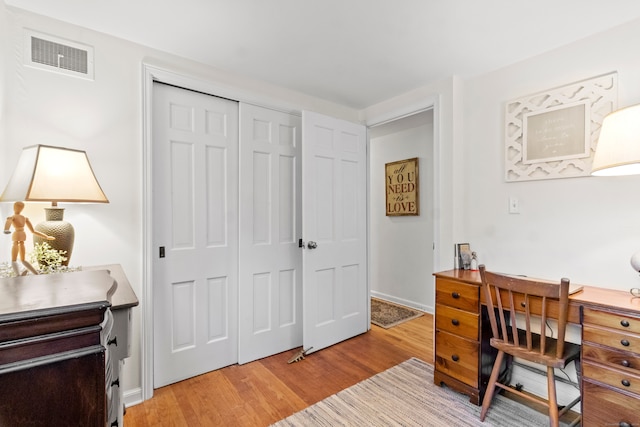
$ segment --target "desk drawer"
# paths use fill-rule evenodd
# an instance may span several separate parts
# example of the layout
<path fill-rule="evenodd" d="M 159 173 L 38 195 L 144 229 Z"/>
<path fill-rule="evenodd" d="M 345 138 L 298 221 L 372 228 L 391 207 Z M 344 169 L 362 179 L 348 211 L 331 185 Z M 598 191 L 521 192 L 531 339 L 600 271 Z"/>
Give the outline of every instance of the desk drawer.
<path fill-rule="evenodd" d="M 443 304 L 459 309 L 477 313 L 479 312 L 479 287 L 474 285 L 465 284 L 460 282 L 437 278 L 436 283 L 436 303 Z"/>
<path fill-rule="evenodd" d="M 586 307 L 583 307 L 583 323 L 588 324 L 592 324 L 605 327 L 617 329 L 623 332 L 640 334 L 640 318 L 609 312 L 602 311 Z"/>
<path fill-rule="evenodd" d="M 640 426 L 640 413 L 638 410 L 638 400 L 640 396 L 634 396 L 620 393 L 608 388 L 597 385 L 588 381 L 583 381 L 582 410 L 583 426 L 621 426 L 625 425 L 634 426 Z"/>
<path fill-rule="evenodd" d="M 441 331 L 436 331 L 436 347 L 435 368 L 440 371 L 469 385 L 476 388 L 478 387 L 478 371 L 479 349 L 479 343 L 462 338 L 453 334 Z"/>
<path fill-rule="evenodd" d="M 582 364 L 582 374 L 584 378 L 592 379 L 618 389 L 637 394 L 640 394 L 640 375 L 637 375 L 630 372 L 611 368 L 585 360 Z"/>
<path fill-rule="evenodd" d="M 586 342 L 582 346 L 582 356 L 584 360 L 589 359 L 624 371 L 628 371 L 640 375 L 640 355 L 628 352 L 612 349 L 608 347 L 604 347 Z"/>
<path fill-rule="evenodd" d="M 583 326 L 583 342 L 591 342 L 596 343 L 616 349 L 640 354 L 640 335 L 620 332 L 616 330 L 596 327 L 585 323 Z"/>
<path fill-rule="evenodd" d="M 436 304 L 436 329 L 442 330 L 474 340 L 478 340 L 479 319 L 479 315 L 465 311 L 449 307 L 441 304 Z"/>

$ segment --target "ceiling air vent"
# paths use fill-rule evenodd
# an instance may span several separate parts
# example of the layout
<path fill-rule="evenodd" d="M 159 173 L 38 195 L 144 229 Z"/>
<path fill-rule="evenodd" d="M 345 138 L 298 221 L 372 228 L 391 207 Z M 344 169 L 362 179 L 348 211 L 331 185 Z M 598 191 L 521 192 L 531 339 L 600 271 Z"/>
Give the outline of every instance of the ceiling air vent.
<path fill-rule="evenodd" d="M 28 31 L 26 35 L 27 39 L 27 49 L 26 56 L 28 65 L 38 68 L 93 80 L 93 48 L 89 46 L 74 42 L 55 38 L 51 36 Z"/>

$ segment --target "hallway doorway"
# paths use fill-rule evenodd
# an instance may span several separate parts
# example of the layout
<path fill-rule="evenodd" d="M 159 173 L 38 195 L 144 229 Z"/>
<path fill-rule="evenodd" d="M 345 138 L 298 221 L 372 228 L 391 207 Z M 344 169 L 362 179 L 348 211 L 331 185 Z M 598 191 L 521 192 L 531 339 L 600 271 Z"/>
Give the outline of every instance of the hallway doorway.
<path fill-rule="evenodd" d="M 391 301 L 426 311 L 433 307 L 433 289 L 429 286 L 434 268 L 434 122 L 433 108 L 369 128 L 370 148 L 370 194 L 369 203 L 371 227 L 370 238 L 371 296 Z M 419 183 L 420 211 L 418 216 L 386 216 L 385 203 L 385 179 L 384 174 L 385 164 L 415 157 L 419 160 Z"/>

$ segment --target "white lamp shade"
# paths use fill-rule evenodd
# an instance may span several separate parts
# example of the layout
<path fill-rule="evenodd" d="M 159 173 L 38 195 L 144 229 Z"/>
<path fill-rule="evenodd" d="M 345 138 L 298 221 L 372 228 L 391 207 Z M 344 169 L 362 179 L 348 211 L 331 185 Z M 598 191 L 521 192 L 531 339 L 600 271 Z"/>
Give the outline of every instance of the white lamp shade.
<path fill-rule="evenodd" d="M 597 176 L 608 176 L 640 174 L 640 104 L 616 111 L 606 116 L 602 125 L 595 155 L 593 161 L 591 174 Z"/>
<path fill-rule="evenodd" d="M 36 145 L 24 148 L 16 167 L 4 191 L 0 197 L 1 201 L 23 201 L 72 202 L 109 203 L 107 199 L 95 177 L 85 151 L 42 145 Z"/>

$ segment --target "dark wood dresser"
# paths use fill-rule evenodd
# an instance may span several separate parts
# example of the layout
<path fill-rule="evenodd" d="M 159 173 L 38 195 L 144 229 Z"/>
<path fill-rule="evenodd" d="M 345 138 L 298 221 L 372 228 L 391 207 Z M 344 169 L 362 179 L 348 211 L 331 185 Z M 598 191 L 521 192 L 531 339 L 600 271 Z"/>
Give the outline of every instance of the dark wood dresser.
<path fill-rule="evenodd" d="M 68 273 L 0 279 L 0 426 L 122 426 L 122 394 L 119 389 L 121 360 L 129 355 L 130 311 L 138 302 L 120 266 L 112 265 Z"/>

